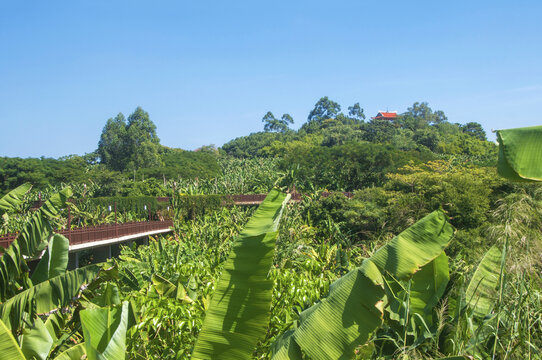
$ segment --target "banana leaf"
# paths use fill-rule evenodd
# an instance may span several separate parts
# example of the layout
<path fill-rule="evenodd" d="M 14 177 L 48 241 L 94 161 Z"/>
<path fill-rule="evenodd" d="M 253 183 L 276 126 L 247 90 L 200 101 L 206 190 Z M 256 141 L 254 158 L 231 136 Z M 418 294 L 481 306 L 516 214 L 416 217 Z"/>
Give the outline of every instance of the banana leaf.
<path fill-rule="evenodd" d="M 532 127 L 518 128 L 497 131 L 497 139 L 499 144 L 498 173 L 502 176 L 514 181 L 542 181 L 542 126 L 536 126 Z"/>
<path fill-rule="evenodd" d="M 353 350 L 367 341 L 373 332 L 381 326 L 383 319 L 383 309 L 385 297 L 384 281 L 379 270 L 404 280 L 409 279 L 414 273 L 440 255 L 451 240 L 454 231 L 443 212 L 437 211 L 428 215 L 404 231 L 380 249 L 370 258 L 365 260 L 359 268 L 351 271 L 332 284 L 328 297 L 300 314 L 300 324 L 298 329 L 291 333 L 289 341 L 283 337 L 279 339 L 285 346 L 276 348 L 272 359 L 301 359 L 289 348 L 297 346 L 313 359 L 347 359 L 353 357 Z"/>
<path fill-rule="evenodd" d="M 490 313 L 496 300 L 500 283 L 500 275 L 502 256 L 501 250 L 497 247 L 493 246 L 486 253 L 475 271 L 466 291 L 466 305 L 472 310 L 475 317 L 482 319 Z"/>
<path fill-rule="evenodd" d="M 0 305 L 0 318 L 8 328 L 15 331 L 21 327 L 23 316 L 26 313 L 30 314 L 31 319 L 36 314 L 44 314 L 56 309 L 67 306 L 80 291 L 82 285 L 87 284 L 98 275 L 100 269 L 100 265 L 91 265 L 74 270 L 45 281 L 26 290 L 12 297 Z"/>
<path fill-rule="evenodd" d="M 30 190 L 31 186 L 29 183 L 26 183 L 21 185 L 15 189 L 11 191 L 1 198 L 0 199 L 0 215 L 19 206 L 22 202 L 24 195 Z"/>
<path fill-rule="evenodd" d="M 92 360 L 121 360 L 125 359 L 126 348 L 125 343 L 128 324 L 129 303 L 125 301 L 121 306 L 81 310 L 80 315 L 82 328 L 85 341 L 84 341 L 87 359 Z"/>
<path fill-rule="evenodd" d="M 292 336 L 295 330 L 291 329 L 278 336 L 274 342 L 271 347 L 271 352 L 273 355 L 273 359 L 277 360 L 290 359 L 302 359 L 302 353 L 300 348 L 298 344 L 294 340 Z"/>
<path fill-rule="evenodd" d="M 346 274 L 331 285 L 329 295 L 320 302 L 300 314 L 300 327 L 291 335 L 297 345 L 312 359 L 318 360 L 329 359 L 348 359 L 353 357 L 355 348 L 359 345 L 367 342 L 371 335 L 382 323 L 385 292 L 383 286 L 383 280 L 378 269 L 372 261 L 366 259 L 360 267 Z"/>
<path fill-rule="evenodd" d="M 31 277 L 32 283 L 36 285 L 44 281 L 65 273 L 67 267 L 69 254 L 69 240 L 63 236 L 55 233 L 48 244 L 45 252 L 33 273 Z"/>
<path fill-rule="evenodd" d="M 82 360 L 86 354 L 85 349 L 85 343 L 80 343 L 80 344 L 73 346 L 61 353 L 57 356 L 56 355 L 55 360 Z"/>
<path fill-rule="evenodd" d="M 65 325 L 66 320 L 65 316 L 68 317 L 68 314 L 64 315 L 60 310 L 49 315 L 47 319 L 44 324 L 50 335 L 54 341 L 58 340 L 58 337 L 61 336 L 62 331 Z"/>
<path fill-rule="evenodd" d="M 0 320 L 0 354 L 3 359 L 18 360 L 26 360 L 26 359 L 16 341 L 12 334 L 6 326 L 3 321 Z"/>
<path fill-rule="evenodd" d="M 17 242 L 20 247 L 22 254 L 29 257 L 33 257 L 45 248 L 47 241 L 51 234 L 51 226 L 48 219 L 59 217 L 61 211 L 65 206 L 67 200 L 72 194 L 72 189 L 68 187 L 51 196 L 32 216 L 29 222 L 24 227 L 14 242 Z"/>
<path fill-rule="evenodd" d="M 21 339 L 21 349 L 26 358 L 27 359 L 46 360 L 54 341 L 44 324 L 42 320 L 39 317 L 34 319 L 34 323 L 24 329 Z"/>
<path fill-rule="evenodd" d="M 412 277 L 410 284 L 406 282 L 398 282 L 393 279 L 386 279 L 386 293 L 388 301 L 388 306 L 386 309 L 391 319 L 397 321 L 400 326 L 404 326 L 407 322 L 405 317 L 406 311 L 405 305 L 408 304 L 408 310 L 409 318 L 416 314 L 423 318 L 426 324 L 433 325 L 433 320 L 432 311 L 442 296 L 450 279 L 449 274 L 448 258 L 443 251 L 439 256 L 416 272 Z M 404 331 L 404 329 L 397 329 L 398 333 Z"/>
<path fill-rule="evenodd" d="M 175 297 L 177 293 L 177 286 L 172 283 L 168 280 L 157 274 L 152 274 L 151 281 L 153 286 L 155 290 L 160 296 L 165 297 Z"/>
<path fill-rule="evenodd" d="M 96 296 L 91 300 L 93 304 L 95 304 L 100 307 L 104 307 L 112 305 L 117 305 L 121 303 L 120 298 L 118 286 L 115 283 L 108 282 L 103 286 L 102 293 Z"/>
<path fill-rule="evenodd" d="M 440 255 L 413 275 L 410 288 L 410 312 L 414 314 L 416 313 L 421 315 L 430 317 L 433 309 L 443 295 L 450 278 L 449 273 L 448 257 L 443 251 Z"/>
<path fill-rule="evenodd" d="M 72 192 L 69 187 L 49 198 L 39 210 L 35 212 L 14 241 L 4 252 L 0 260 L 0 301 L 5 301 L 12 293 L 10 287 L 10 283 L 14 280 L 19 278 L 23 272 L 29 271 L 23 256 L 34 257 L 46 247 L 52 231 L 49 218 L 59 216 L 61 210 L 65 205 L 66 200 L 71 196 Z"/>
<path fill-rule="evenodd" d="M 440 211 L 435 211 L 420 220 L 395 237 L 387 244 L 375 252 L 371 259 L 381 270 L 384 270 L 400 280 L 407 280 L 422 267 L 427 264 L 441 254 L 451 241 L 454 230 L 447 220 L 445 214 Z"/>
<path fill-rule="evenodd" d="M 265 333 L 270 311 L 272 291 L 272 282 L 267 276 L 272 263 L 277 230 L 283 209 L 290 196 L 282 193 L 277 190 L 272 190 L 258 208 L 234 243 L 233 248 L 226 263 L 212 299 L 192 355 L 192 359 L 250 359 L 257 342 Z"/>

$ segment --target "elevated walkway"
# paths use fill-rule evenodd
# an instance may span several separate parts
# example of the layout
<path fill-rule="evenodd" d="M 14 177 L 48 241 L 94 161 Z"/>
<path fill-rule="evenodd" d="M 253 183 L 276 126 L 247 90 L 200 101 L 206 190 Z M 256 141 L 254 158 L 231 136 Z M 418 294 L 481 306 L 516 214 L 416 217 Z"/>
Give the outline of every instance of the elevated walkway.
<path fill-rule="evenodd" d="M 163 221 L 155 221 L 133 222 L 117 224 L 111 224 L 60 230 L 54 232 L 65 236 L 70 240 L 70 252 L 120 243 L 125 241 L 137 239 L 172 231 L 173 222 L 169 220 Z M 16 238 L 18 234 L 8 234 L 4 235 L 0 235 L 0 246 L 7 248 Z"/>

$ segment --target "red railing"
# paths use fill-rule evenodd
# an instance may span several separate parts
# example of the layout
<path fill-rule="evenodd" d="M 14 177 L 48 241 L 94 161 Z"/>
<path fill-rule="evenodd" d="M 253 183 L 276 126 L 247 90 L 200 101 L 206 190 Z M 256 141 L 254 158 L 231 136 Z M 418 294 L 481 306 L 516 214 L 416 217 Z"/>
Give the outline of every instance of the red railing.
<path fill-rule="evenodd" d="M 173 226 L 172 220 L 166 220 L 164 221 L 128 222 L 130 223 L 101 225 L 90 227 L 75 228 L 70 230 L 66 229 L 54 232 L 64 235 L 70 240 L 70 245 L 74 245 L 106 240 L 131 235 L 147 233 L 148 232 L 160 230 L 165 230 Z M 7 234 L 3 235 L 0 235 L 0 246 L 7 248 L 17 236 L 17 234 Z"/>

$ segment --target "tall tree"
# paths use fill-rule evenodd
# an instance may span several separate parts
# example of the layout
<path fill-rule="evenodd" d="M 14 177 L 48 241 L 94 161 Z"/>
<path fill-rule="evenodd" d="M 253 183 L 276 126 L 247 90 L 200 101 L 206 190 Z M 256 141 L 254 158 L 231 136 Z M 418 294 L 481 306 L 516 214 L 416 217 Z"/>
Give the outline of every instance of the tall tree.
<path fill-rule="evenodd" d="M 469 122 L 462 126 L 461 129 L 466 133 L 479 139 L 484 141 L 487 140 L 485 131 L 484 130 L 481 125 L 481 124 L 474 122 Z"/>
<path fill-rule="evenodd" d="M 156 133 L 156 126 L 150 119 L 149 114 L 139 107 L 128 117 L 128 122 L 121 112 L 113 119 L 108 120 L 102 132 L 97 151 L 101 160 L 108 168 L 119 171 L 127 170 L 127 168 L 134 169 L 159 165 L 160 163 L 159 149 L 160 149 L 159 139 Z"/>
<path fill-rule="evenodd" d="M 360 107 L 359 103 L 360 102 L 356 103 L 352 106 L 348 107 L 350 117 L 362 122 L 366 117 L 364 113 L 364 109 Z"/>
<path fill-rule="evenodd" d="M 120 112 L 115 118 L 110 118 L 104 127 L 99 142 L 97 151 L 102 163 L 106 164 L 111 169 L 121 171 L 125 168 L 129 160 L 129 153 L 127 145 L 127 136 L 125 116 Z"/>
<path fill-rule="evenodd" d="M 261 121 L 265 123 L 264 127 L 264 131 L 269 132 L 273 132 L 273 131 L 285 133 L 288 129 L 289 124 L 293 124 L 293 118 L 288 114 L 283 114 L 281 119 L 276 119 L 272 112 L 268 111 L 264 116 Z"/>
<path fill-rule="evenodd" d="M 129 167 L 135 169 L 143 167 L 148 167 L 160 165 L 159 146 L 159 139 L 156 133 L 156 126 L 150 119 L 149 114 L 140 107 L 137 107 L 135 111 L 128 117 L 127 132 L 127 144 L 130 155 Z"/>
<path fill-rule="evenodd" d="M 447 118 L 442 110 L 434 111 L 429 107 L 427 102 L 415 102 L 412 107 L 408 108 L 406 113 L 403 114 L 404 117 L 411 117 L 417 120 L 430 125 L 437 124 L 447 121 Z M 415 130 L 414 128 L 410 130 Z"/>
<path fill-rule="evenodd" d="M 339 104 L 331 100 L 326 96 L 319 99 L 314 108 L 307 117 L 309 122 L 315 121 L 320 122 L 327 119 L 334 118 L 338 115 L 341 109 Z"/>

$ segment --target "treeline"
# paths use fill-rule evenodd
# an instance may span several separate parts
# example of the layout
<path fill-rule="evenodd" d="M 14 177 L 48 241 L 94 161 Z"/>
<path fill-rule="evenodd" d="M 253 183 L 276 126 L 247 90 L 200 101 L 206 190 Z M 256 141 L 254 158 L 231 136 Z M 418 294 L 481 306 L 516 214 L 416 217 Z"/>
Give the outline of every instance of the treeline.
<path fill-rule="evenodd" d="M 0 157 L 0 194 L 4 194 L 22 184 L 28 182 L 32 184 L 34 189 L 44 189 L 51 185 L 63 183 L 94 183 L 103 190 L 98 196 L 110 196 L 124 193 L 132 195 L 148 195 L 143 191 L 122 191 L 123 188 L 134 188 L 148 185 L 138 185 L 141 181 L 149 184 L 166 180 L 205 178 L 212 178 L 220 175 L 221 171 L 215 154 L 208 151 L 202 151 L 194 152 L 162 147 L 159 154 L 162 160 L 161 166 L 145 168 L 129 171 L 118 171 L 109 169 L 105 164 L 95 163 L 94 159 L 89 160 L 89 156 L 80 156 L 74 155 L 58 159 L 48 158 L 16 158 Z"/>
<path fill-rule="evenodd" d="M 496 145 L 487 141 L 486 134 L 481 125 L 475 122 L 463 124 L 449 122 L 443 111 L 433 111 L 426 102 L 416 103 L 394 119 L 386 120 L 371 118 L 368 122 L 363 110 L 358 103 L 348 108 L 348 114 L 341 113 L 341 105 L 323 96 L 316 104 L 309 114 L 307 120 L 297 132 L 286 127 L 286 122 L 282 122 L 280 127 L 276 126 L 277 120 L 269 111 L 262 120 L 265 124 L 264 131 L 237 138 L 225 144 L 222 148 L 227 154 L 238 157 L 267 156 L 276 156 L 281 150 L 285 143 L 297 141 L 328 147 L 354 142 L 366 142 L 390 145 L 399 150 L 428 150 L 437 154 L 459 156 L 469 156 L 484 159 L 494 159 L 496 152 Z M 282 115 L 293 122 L 289 114 Z"/>
<path fill-rule="evenodd" d="M 302 190 L 308 191 L 320 188 L 349 191 L 366 187 L 384 185 L 386 173 L 393 172 L 409 163 L 420 164 L 432 160 L 449 160 L 486 166 L 495 164 L 497 151 L 496 145 L 488 141 L 480 124 L 473 122 L 462 124 L 449 122 L 443 111 L 433 111 L 426 102 L 416 103 L 392 120 L 366 119 L 364 109 L 357 103 L 349 107 L 347 113 L 342 113 L 340 105 L 324 96 L 316 104 L 299 130 L 295 131 L 288 127 L 295 121 L 288 113 L 278 118 L 269 111 L 263 116 L 264 131 L 237 138 L 217 149 L 207 145 L 196 151 L 187 151 L 165 147 L 161 144 L 156 132 L 156 126 L 151 120 L 149 114 L 139 107 L 126 118 L 122 113 L 106 121 L 95 152 L 81 156 L 73 155 L 57 159 L 42 158 L 38 159 L 0 158 L 0 194 L 25 182 L 31 182 L 37 190 L 52 184 L 93 182 L 100 189 L 99 196 L 130 195 L 149 195 L 160 188 L 156 183 L 192 179 L 222 179 L 231 169 L 221 168 L 219 159 L 274 159 L 274 170 Z"/>

